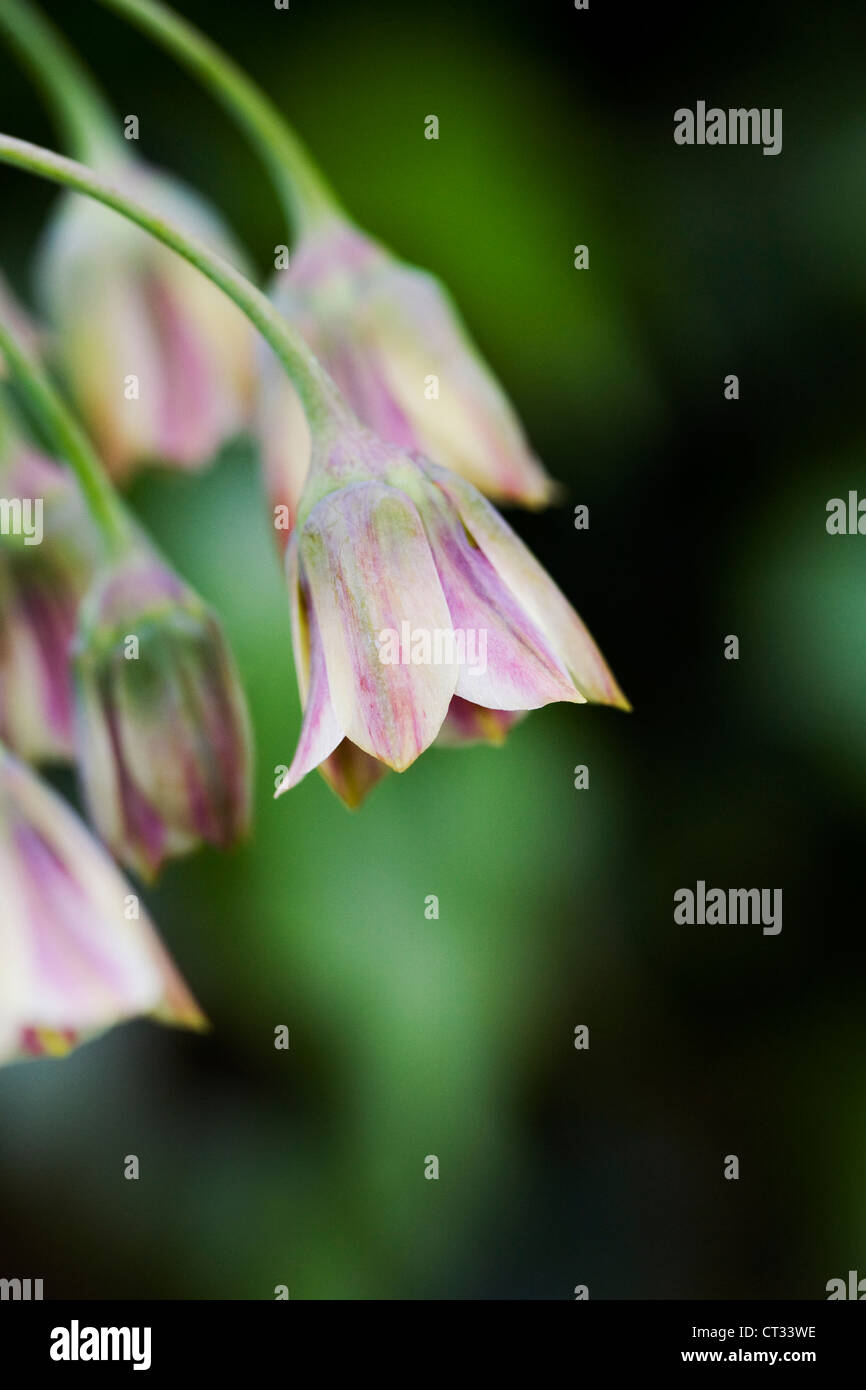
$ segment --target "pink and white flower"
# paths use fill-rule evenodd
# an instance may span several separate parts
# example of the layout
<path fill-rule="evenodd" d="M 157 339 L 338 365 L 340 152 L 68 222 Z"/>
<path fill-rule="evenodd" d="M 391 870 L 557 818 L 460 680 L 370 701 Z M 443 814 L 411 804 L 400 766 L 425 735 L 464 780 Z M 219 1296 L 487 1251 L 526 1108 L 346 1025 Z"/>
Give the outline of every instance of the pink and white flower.
<path fill-rule="evenodd" d="M 86 1039 L 130 1018 L 146 1015 L 168 1024 L 198 1029 L 207 1023 L 128 883 L 70 808 L 28 769 L 0 747 L 0 881 L 3 887 L 3 910 L 0 916 L 0 1062 L 39 1056 L 62 1056 Z"/>
<path fill-rule="evenodd" d="M 356 805 L 385 766 L 402 772 L 434 741 L 501 740 L 522 713 L 558 700 L 630 708 L 593 640 L 570 603 L 508 525 L 471 483 L 438 466 L 386 445 L 365 430 L 342 428 L 312 471 L 286 558 L 292 608 L 295 655 L 304 713 L 298 749 L 277 796 L 318 766 L 345 801 Z M 485 632 L 484 668 L 461 660 L 459 646 L 443 644 L 444 660 L 382 660 L 381 634 L 406 627 L 415 633 Z"/>

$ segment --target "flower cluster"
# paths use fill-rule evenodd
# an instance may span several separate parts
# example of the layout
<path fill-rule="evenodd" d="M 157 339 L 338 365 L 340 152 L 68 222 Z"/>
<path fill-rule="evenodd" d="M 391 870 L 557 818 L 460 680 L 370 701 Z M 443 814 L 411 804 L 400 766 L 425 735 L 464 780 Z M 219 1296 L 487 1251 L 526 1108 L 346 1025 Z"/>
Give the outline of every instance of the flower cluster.
<path fill-rule="evenodd" d="M 556 701 L 629 707 L 601 653 L 569 601 L 488 499 L 538 507 L 556 494 L 503 391 L 473 346 L 444 289 L 427 273 L 405 266 L 351 223 L 272 115 L 265 123 L 270 155 L 301 227 L 288 268 L 278 273 L 269 300 L 241 273 L 244 258 L 216 215 L 167 175 L 139 163 L 112 132 L 102 104 L 26 0 L 9 0 L 0 20 L 17 37 L 39 33 L 38 54 L 66 64 L 65 106 L 102 123 L 88 141 L 92 168 L 0 135 L 0 157 L 71 187 L 42 242 L 38 271 L 44 325 L 36 326 L 0 286 L 0 522 L 0 863 L 6 898 L 0 961 L 0 1058 L 61 1054 L 82 1039 L 137 1013 L 196 1028 L 204 1019 L 112 858 L 149 882 L 170 859 L 206 844 L 223 850 L 243 839 L 251 821 L 252 733 L 239 673 L 217 616 L 160 554 L 117 490 L 143 465 L 200 469 L 242 429 L 256 439 L 285 571 L 303 716 L 297 749 L 277 797 L 316 767 L 345 804 L 356 807 L 389 768 L 402 773 L 432 744 L 500 743 L 526 713 Z M 25 764 L 74 762 L 90 829 Z M 71 413 L 50 375 L 56 369 L 75 404 Z M 25 414 L 7 388 L 17 386 L 30 403 Z M 23 523 L 38 502 L 38 534 Z M 256 362 L 253 326 L 266 338 Z"/>

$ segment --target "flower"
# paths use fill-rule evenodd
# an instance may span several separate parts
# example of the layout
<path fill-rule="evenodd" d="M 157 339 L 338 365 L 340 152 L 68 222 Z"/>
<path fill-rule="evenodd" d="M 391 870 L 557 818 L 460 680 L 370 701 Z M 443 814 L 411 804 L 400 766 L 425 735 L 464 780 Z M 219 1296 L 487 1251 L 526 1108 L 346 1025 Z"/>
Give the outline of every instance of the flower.
<path fill-rule="evenodd" d="M 211 461 L 219 447 L 242 428 L 249 414 L 253 383 L 254 333 L 239 309 L 195 268 L 125 218 L 87 198 L 67 194 L 51 226 L 41 252 L 37 275 L 47 314 L 56 329 L 58 357 L 88 429 L 114 479 L 124 482 L 141 465 L 148 462 L 195 469 Z M 137 162 L 123 158 L 104 170 L 123 192 L 204 241 L 236 264 L 243 262 L 229 234 L 208 207 L 175 181 Z"/>
<path fill-rule="evenodd" d="M 463 742 L 479 738 L 500 742 L 520 713 L 557 701 L 592 702 L 630 708 L 594 642 L 567 599 L 503 519 L 472 485 L 441 467 L 382 443 L 367 431 L 342 428 L 312 470 L 286 557 L 292 609 L 295 657 L 305 716 L 295 757 L 276 794 L 283 794 L 317 765 L 345 801 L 356 805 L 385 766 L 402 772 L 434 741 Z"/>
<path fill-rule="evenodd" d="M 20 756 L 31 761 L 72 759 L 74 748 L 71 649 L 76 629 L 79 603 L 93 576 L 99 551 L 97 536 L 74 479 L 65 468 L 31 449 L 17 434 L 12 436 L 0 459 L 0 494 L 31 512 L 32 540 L 36 542 L 35 517 L 39 517 L 38 544 L 13 533 L 0 535 L 0 737 Z"/>
<path fill-rule="evenodd" d="M 0 1062 L 30 1056 L 61 1056 L 90 1036 L 137 1015 L 149 1015 L 163 1022 L 196 1029 L 206 1026 L 204 1017 L 127 883 L 72 810 L 28 769 L 0 747 L 0 880 L 3 886 L 3 911 L 0 917 L 3 968 L 0 972 Z"/>
<path fill-rule="evenodd" d="M 85 601 L 75 652 L 78 751 L 85 796 L 95 827 L 116 856 L 149 879 L 168 857 L 186 853 L 203 841 L 225 849 L 247 833 L 251 809 L 251 737 L 248 713 L 235 665 L 217 619 L 199 597 L 152 552 L 142 546 L 101 572 Z"/>
<path fill-rule="evenodd" d="M 381 438 L 408 451 L 417 450 L 498 500 L 539 507 L 551 499 L 555 486 L 529 448 L 516 415 L 496 380 L 473 346 L 446 291 L 432 275 L 401 263 L 347 221 L 333 217 L 305 232 L 287 269 L 279 273 L 273 297 L 278 308 L 301 332 L 362 422 Z M 281 528 L 287 540 L 307 475 L 311 456 L 310 433 L 296 393 L 276 359 L 266 353 L 260 374 L 258 430 L 272 505 L 286 508 L 290 523 Z"/>

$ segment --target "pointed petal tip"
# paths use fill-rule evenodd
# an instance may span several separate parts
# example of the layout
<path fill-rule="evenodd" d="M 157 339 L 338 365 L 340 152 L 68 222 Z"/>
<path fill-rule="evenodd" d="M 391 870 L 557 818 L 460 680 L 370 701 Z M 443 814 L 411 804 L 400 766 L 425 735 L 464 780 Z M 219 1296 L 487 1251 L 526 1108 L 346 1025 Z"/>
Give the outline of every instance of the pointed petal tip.
<path fill-rule="evenodd" d="M 399 755 L 378 758 L 384 765 L 391 770 L 398 773 L 403 773 L 416 761 L 429 744 L 417 750 L 412 749 Z"/>
<path fill-rule="evenodd" d="M 337 780 L 328 764 L 330 760 L 326 759 L 323 763 L 319 764 L 316 769 L 339 801 L 351 812 L 357 811 L 366 799 L 378 779 L 362 781 Z M 292 779 L 288 773 L 274 792 L 275 800 L 294 788 L 302 778 Z"/>
<path fill-rule="evenodd" d="M 353 744 L 350 740 L 344 739 L 329 757 L 320 764 L 318 770 L 331 789 L 348 810 L 355 811 L 360 807 L 372 789 L 387 773 L 387 767 Z"/>
<path fill-rule="evenodd" d="M 353 814 L 358 811 L 365 800 L 370 787 L 363 788 L 358 786 L 337 786 L 322 765 L 317 769 L 333 794 L 340 802 L 346 810 Z"/>
<path fill-rule="evenodd" d="M 605 706 L 628 713 L 632 712 L 633 707 L 611 675 L 606 686 L 585 686 L 579 691 L 577 702 Z"/>
<path fill-rule="evenodd" d="M 122 864 L 132 873 L 148 888 L 155 887 L 159 880 L 166 861 L 166 856 L 162 856 L 155 862 L 144 859 L 139 855 L 125 849 L 121 851 L 112 851 Z"/>
<path fill-rule="evenodd" d="M 179 1026 L 200 1034 L 206 1034 L 214 1031 L 214 1026 L 209 1019 L 197 1005 L 173 1014 L 171 1018 L 163 1021 L 174 1026 Z"/>
<path fill-rule="evenodd" d="M 541 511 L 552 506 L 557 506 L 564 502 L 566 495 L 566 487 L 558 481 L 545 475 L 539 488 L 532 491 L 523 496 L 516 496 L 513 500 L 528 510 L 535 512 Z"/>
<path fill-rule="evenodd" d="M 533 513 L 542 511 L 552 506 L 559 505 L 566 499 L 566 488 L 554 479 L 545 476 L 534 486 L 530 488 L 522 486 L 498 488 L 488 487 L 485 495 L 497 505 L 502 507 L 519 508 Z"/>
<path fill-rule="evenodd" d="M 625 695 L 611 671 L 605 665 L 605 670 L 607 678 L 607 690 L 599 702 L 627 713 L 632 712 L 632 704 Z"/>
<path fill-rule="evenodd" d="M 618 687 L 614 686 L 613 690 L 602 695 L 594 694 L 588 698 L 588 703 L 600 704 L 627 713 L 631 713 L 633 708 L 630 702 Z"/>

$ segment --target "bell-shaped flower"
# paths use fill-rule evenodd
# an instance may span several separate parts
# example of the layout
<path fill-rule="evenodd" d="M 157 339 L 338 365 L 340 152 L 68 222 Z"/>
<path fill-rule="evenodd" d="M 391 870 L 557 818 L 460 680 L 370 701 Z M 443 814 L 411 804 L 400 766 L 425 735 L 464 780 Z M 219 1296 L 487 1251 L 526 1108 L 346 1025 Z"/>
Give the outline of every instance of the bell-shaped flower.
<path fill-rule="evenodd" d="M 218 621 L 201 599 L 158 557 L 142 546 L 102 572 L 85 600 L 75 652 L 78 755 L 86 801 L 95 827 L 116 856 L 146 878 L 154 876 L 166 858 L 186 853 L 203 842 L 225 849 L 248 830 L 251 808 L 251 738 L 249 717 L 235 664 Z"/>
<path fill-rule="evenodd" d="M 71 650 L 76 630 L 79 605 L 96 569 L 100 543 L 74 478 L 64 467 L 37 453 L 15 432 L 0 450 L 0 505 L 8 522 L 0 535 L 0 736 L 13 751 L 30 761 L 72 759 L 74 750 Z"/>
<path fill-rule="evenodd" d="M 418 451 L 500 501 L 538 507 L 550 500 L 555 487 L 530 449 L 512 406 L 469 338 L 446 291 L 432 275 L 399 262 L 382 247 L 346 221 L 334 218 L 316 224 L 303 235 L 286 269 L 278 272 L 273 298 L 278 308 L 301 332 L 361 421 L 381 438 L 408 451 Z M 296 393 L 273 354 L 263 352 L 257 424 L 271 504 L 286 510 L 277 537 L 288 539 L 312 459 L 310 432 Z"/>
<path fill-rule="evenodd" d="M 297 752 L 277 796 L 318 766 L 346 802 L 356 805 L 373 782 L 377 764 L 403 771 L 433 742 L 501 741 L 520 714 L 555 701 L 592 702 L 629 707 L 591 636 L 566 598 L 517 536 L 473 485 L 446 470 L 384 444 L 365 431 L 344 429 L 312 472 L 286 558 L 292 608 L 296 666 L 305 711 Z"/>
<path fill-rule="evenodd" d="M 123 217 L 88 198 L 65 194 L 40 253 L 37 278 L 49 321 L 56 330 L 56 356 L 90 434 L 114 479 L 123 482 L 144 463 L 192 469 L 208 464 L 222 445 L 247 423 L 252 400 L 255 334 L 232 301 L 190 264 Z M 243 268 L 243 259 L 227 230 L 203 202 L 170 178 L 128 158 L 115 161 L 104 171 L 126 195 L 136 199 Z"/>
<path fill-rule="evenodd" d="M 0 881 L 3 897 L 0 931 L 0 1063 L 27 1057 L 64 1055 L 80 1042 L 118 1023 L 144 1014 L 169 1024 L 198 1029 L 207 1026 L 202 1013 L 166 951 L 138 899 L 105 852 L 66 803 L 4 749 L 0 748 Z"/>

